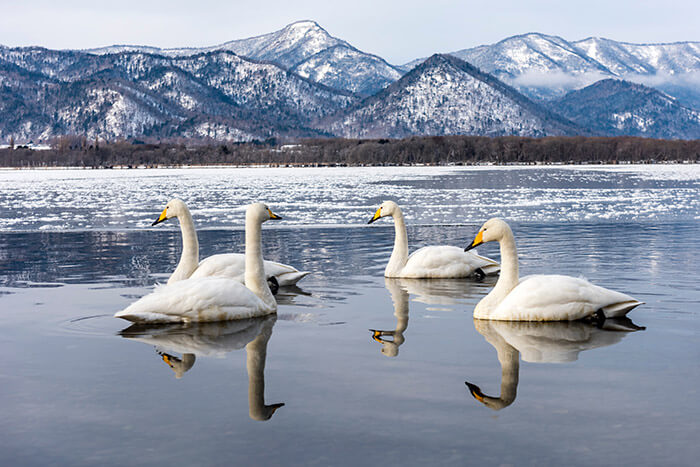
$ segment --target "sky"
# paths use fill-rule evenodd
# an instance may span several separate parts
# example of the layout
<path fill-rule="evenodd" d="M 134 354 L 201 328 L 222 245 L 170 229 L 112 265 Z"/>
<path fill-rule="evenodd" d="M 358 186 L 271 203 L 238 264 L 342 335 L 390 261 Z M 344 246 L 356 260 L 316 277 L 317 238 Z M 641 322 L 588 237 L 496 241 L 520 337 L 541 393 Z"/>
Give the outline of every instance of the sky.
<path fill-rule="evenodd" d="M 568 40 L 577 40 L 592 36 L 604 37 L 620 41 L 642 43 L 700 41 L 700 3 L 696 0 L 506 0 L 502 1 L 408 0 L 357 0 L 338 2 L 331 0 L 259 0 L 251 1 L 229 0 L 111 0 L 0 0 L 0 45 L 13 46 L 38 45 L 54 49 L 81 49 L 117 44 L 149 45 L 159 47 L 207 46 L 275 31 L 294 21 L 310 19 L 316 21 L 332 35 L 345 40 L 361 50 L 379 55 L 395 65 L 438 52 L 450 52 L 483 44 L 493 43 L 510 36 L 530 32 L 558 35 Z"/>

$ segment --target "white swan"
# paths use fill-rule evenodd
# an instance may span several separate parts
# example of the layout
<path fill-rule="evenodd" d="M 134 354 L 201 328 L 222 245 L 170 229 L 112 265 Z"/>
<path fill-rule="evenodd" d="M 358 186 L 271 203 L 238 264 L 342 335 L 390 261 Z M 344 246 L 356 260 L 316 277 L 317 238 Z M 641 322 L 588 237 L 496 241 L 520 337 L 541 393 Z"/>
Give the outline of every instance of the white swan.
<path fill-rule="evenodd" d="M 475 329 L 496 349 L 502 372 L 501 377 L 501 388 L 499 397 L 486 396 L 478 386 L 469 382 L 465 382 L 473 397 L 491 409 L 499 410 L 510 405 L 515 401 L 519 376 L 519 361 L 521 357 L 525 362 L 548 363 L 559 363 L 576 361 L 580 352 L 592 349 L 613 345 L 622 340 L 628 333 L 645 329 L 636 325 L 627 318 L 608 319 L 599 327 L 583 322 L 552 322 L 546 323 L 524 322 L 510 322 L 483 320 L 474 320 Z"/>
<path fill-rule="evenodd" d="M 500 270 L 497 262 L 473 253 L 467 253 L 462 248 L 451 246 L 428 246 L 418 249 L 409 256 L 408 252 L 407 233 L 404 218 L 400 208 L 394 201 L 384 201 L 367 224 L 371 224 L 382 217 L 393 216 L 395 228 L 395 241 L 393 250 L 385 271 L 385 277 L 406 278 L 461 278 L 476 275 L 484 275 L 495 274 Z"/>
<path fill-rule="evenodd" d="M 501 259 L 501 271 L 499 279 L 491 292 L 478 303 L 474 310 L 474 318 L 509 321 L 572 321 L 591 317 L 604 318 L 623 317 L 628 311 L 643 303 L 627 295 L 594 285 L 584 279 L 561 275 L 535 275 L 519 278 L 517 251 L 513 234 L 507 223 L 501 219 L 493 218 L 484 224 L 467 250 L 489 241 L 498 241 L 500 245 Z"/>
<path fill-rule="evenodd" d="M 183 245 L 181 257 L 177 267 L 168 280 L 168 284 L 189 278 L 208 277 L 212 276 L 234 278 L 243 284 L 244 280 L 245 259 L 243 254 L 232 253 L 212 255 L 199 262 L 199 245 L 193 220 L 187 205 L 181 200 L 176 198 L 169 201 L 159 217 L 152 225 L 156 225 L 168 219 L 176 217 L 180 225 Z M 268 278 L 274 276 L 279 286 L 287 286 L 295 284 L 310 272 L 299 271 L 291 266 L 271 261 L 264 261 L 265 273 Z"/>
<path fill-rule="evenodd" d="M 154 292 L 143 297 L 125 309 L 115 314 L 116 317 L 136 322 L 160 323 L 169 322 L 195 322 L 222 321 L 262 316 L 276 312 L 277 304 L 267 283 L 263 264 L 261 238 L 261 224 L 270 219 L 281 219 L 272 213 L 267 206 L 261 203 L 254 203 L 247 208 L 245 226 L 245 285 L 231 278 L 215 277 L 190 278 L 158 287 Z"/>

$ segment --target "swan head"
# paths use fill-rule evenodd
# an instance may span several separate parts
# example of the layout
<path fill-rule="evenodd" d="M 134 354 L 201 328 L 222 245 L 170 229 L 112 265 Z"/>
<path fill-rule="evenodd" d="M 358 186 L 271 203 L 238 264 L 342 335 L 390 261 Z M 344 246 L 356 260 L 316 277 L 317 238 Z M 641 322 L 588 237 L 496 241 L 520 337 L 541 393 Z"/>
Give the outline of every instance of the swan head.
<path fill-rule="evenodd" d="M 182 358 L 163 352 L 158 352 L 162 359 L 175 373 L 176 378 L 179 379 L 194 365 L 196 358 L 195 354 L 187 353 L 183 354 Z"/>
<path fill-rule="evenodd" d="M 401 212 L 398 204 L 392 201 L 384 201 L 377 210 L 372 218 L 368 222 L 369 225 L 382 217 L 392 216 L 396 213 L 400 213 Z"/>
<path fill-rule="evenodd" d="M 493 241 L 499 241 L 507 235 L 512 235 L 512 231 L 508 225 L 503 219 L 497 218 L 492 218 L 482 225 L 472 243 L 465 248 L 465 252 L 472 249 L 483 243 Z"/>
<path fill-rule="evenodd" d="M 389 357 L 396 357 L 399 352 L 399 347 L 405 340 L 402 333 L 397 331 L 387 331 L 375 330 L 369 329 L 372 333 L 372 339 L 382 345 L 381 353 Z M 394 340 L 383 339 L 382 336 L 392 336 Z"/>
<path fill-rule="evenodd" d="M 494 410 L 498 411 L 512 404 L 513 400 L 505 400 L 485 395 L 477 385 L 470 383 L 465 381 L 465 384 L 468 388 L 471 394 L 475 399 L 483 404 L 487 407 Z"/>
<path fill-rule="evenodd" d="M 178 217 L 185 214 L 190 212 L 187 206 L 183 201 L 177 198 L 174 198 L 169 201 L 157 220 L 152 223 L 152 227 L 166 220 L 174 217 Z"/>
<path fill-rule="evenodd" d="M 258 202 L 253 204 L 249 205 L 246 211 L 246 222 L 255 222 L 260 224 L 269 220 L 279 220 L 283 218 L 273 213 L 266 204 Z"/>

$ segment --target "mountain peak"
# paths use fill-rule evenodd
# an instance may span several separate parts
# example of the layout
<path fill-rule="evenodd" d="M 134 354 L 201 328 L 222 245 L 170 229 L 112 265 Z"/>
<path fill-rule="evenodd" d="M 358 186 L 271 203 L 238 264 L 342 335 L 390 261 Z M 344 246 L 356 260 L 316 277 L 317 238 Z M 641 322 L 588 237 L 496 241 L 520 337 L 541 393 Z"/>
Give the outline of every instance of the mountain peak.
<path fill-rule="evenodd" d="M 312 29 L 316 29 L 325 31 L 316 21 L 310 20 L 300 20 L 289 24 L 282 29 L 297 29 L 301 30 L 302 29 L 307 30 Z"/>

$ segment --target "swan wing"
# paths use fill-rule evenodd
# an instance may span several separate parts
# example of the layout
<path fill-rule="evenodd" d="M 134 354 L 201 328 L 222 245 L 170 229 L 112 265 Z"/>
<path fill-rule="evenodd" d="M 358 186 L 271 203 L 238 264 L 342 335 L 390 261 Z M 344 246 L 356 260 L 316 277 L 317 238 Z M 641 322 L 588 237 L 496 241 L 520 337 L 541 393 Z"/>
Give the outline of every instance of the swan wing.
<path fill-rule="evenodd" d="M 219 254 L 210 256 L 201 261 L 196 269 L 189 278 L 218 277 L 224 277 L 234 279 L 242 283 L 244 282 L 245 262 L 245 254 L 231 253 L 229 254 Z"/>
<path fill-rule="evenodd" d="M 427 246 L 417 250 L 409 256 L 400 276 L 406 278 L 459 278 L 472 276 L 477 268 L 487 269 L 492 273 L 498 271 L 498 263 L 485 257 L 474 254 L 470 252 L 466 252 L 461 248 L 453 246 Z"/>
<path fill-rule="evenodd" d="M 177 322 L 206 322 L 242 319 L 265 315 L 276 312 L 276 306 L 268 306 L 250 290 L 238 282 L 227 278 L 210 277 L 189 279 L 166 285 L 143 297 L 114 316 L 135 322 L 154 323 Z"/>
<path fill-rule="evenodd" d="M 607 319 L 622 316 L 641 303 L 628 295 L 597 286 L 584 279 L 560 275 L 534 275 L 523 278 L 517 286 L 510 292 L 489 317 L 490 319 L 510 321 L 569 321 L 582 319 L 591 316 L 599 310 L 603 310 Z"/>
<path fill-rule="evenodd" d="M 244 282 L 245 266 L 245 254 L 231 253 L 213 255 L 202 260 L 199 265 L 190 278 L 212 277 L 225 277 L 237 280 L 242 283 Z M 280 286 L 294 285 L 302 278 L 309 274 L 309 272 L 300 271 L 292 266 L 272 261 L 264 261 L 265 273 L 267 277 L 275 276 Z"/>

